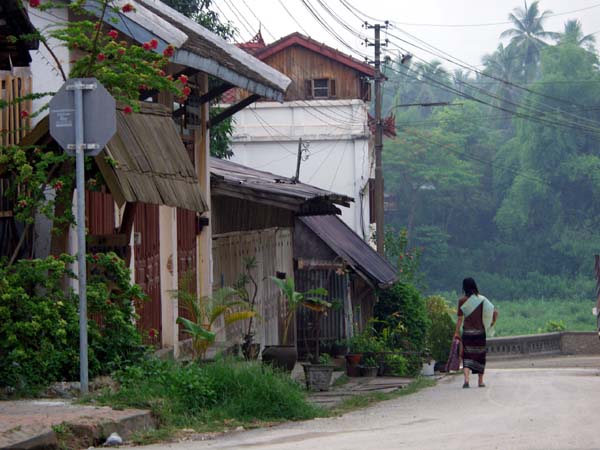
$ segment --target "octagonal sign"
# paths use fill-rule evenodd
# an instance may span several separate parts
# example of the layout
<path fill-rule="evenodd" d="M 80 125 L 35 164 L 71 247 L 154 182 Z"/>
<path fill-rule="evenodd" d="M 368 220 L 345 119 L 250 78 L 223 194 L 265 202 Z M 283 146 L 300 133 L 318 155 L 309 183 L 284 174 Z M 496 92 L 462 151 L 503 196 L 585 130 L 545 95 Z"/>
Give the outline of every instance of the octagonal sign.
<path fill-rule="evenodd" d="M 116 132 L 116 102 L 109 92 L 94 78 L 74 78 L 66 81 L 50 102 L 50 134 L 69 155 L 75 155 L 75 114 L 74 93 L 75 89 L 81 89 L 83 101 L 83 138 L 86 150 L 85 155 L 96 156 Z"/>

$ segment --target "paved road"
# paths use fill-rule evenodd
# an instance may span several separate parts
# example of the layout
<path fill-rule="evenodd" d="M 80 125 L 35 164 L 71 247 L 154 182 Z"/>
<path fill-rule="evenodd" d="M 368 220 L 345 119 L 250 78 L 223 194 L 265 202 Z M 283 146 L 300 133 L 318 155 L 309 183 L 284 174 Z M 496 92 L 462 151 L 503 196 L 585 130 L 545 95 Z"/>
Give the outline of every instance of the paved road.
<path fill-rule="evenodd" d="M 343 417 L 288 424 L 272 428 L 230 434 L 211 441 L 182 443 L 144 447 L 136 447 L 156 450 L 237 449 L 316 450 L 455 449 L 537 449 L 541 450 L 562 449 L 600 449 L 600 360 L 596 357 L 579 367 L 531 368 L 517 368 L 514 363 L 510 369 L 501 369 L 502 363 L 494 363 L 487 373 L 487 388 L 461 389 L 462 381 L 460 377 L 446 377 L 436 386 L 413 395 L 381 403 L 367 409 L 348 414 Z"/>

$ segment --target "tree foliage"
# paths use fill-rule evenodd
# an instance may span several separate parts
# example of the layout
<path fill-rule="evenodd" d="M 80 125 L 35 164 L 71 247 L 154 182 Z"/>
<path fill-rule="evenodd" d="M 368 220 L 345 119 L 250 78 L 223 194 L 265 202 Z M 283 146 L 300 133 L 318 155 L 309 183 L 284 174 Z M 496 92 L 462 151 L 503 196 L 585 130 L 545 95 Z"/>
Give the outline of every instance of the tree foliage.
<path fill-rule="evenodd" d="M 462 277 L 473 275 L 488 280 L 496 295 L 513 298 L 517 295 L 509 284 L 514 280 L 515 286 L 536 286 L 545 296 L 562 295 L 565 291 L 556 279 L 572 284 L 576 296 L 592 295 L 591 284 L 577 281 L 590 276 L 592 254 L 600 252 L 600 147 L 597 142 L 600 135 L 600 74 L 598 56 L 593 46 L 593 36 L 584 34 L 578 20 L 568 20 L 561 34 L 544 29 L 547 12 L 534 2 L 514 11 L 509 17 L 515 26 L 502 35 L 511 39 L 483 58 L 483 75 L 449 71 L 435 62 L 408 67 L 396 67 L 394 72 L 388 72 L 391 106 L 396 106 L 398 137 L 384 143 L 384 168 L 387 192 L 395 206 L 386 212 L 386 222 L 396 232 L 407 229 L 408 250 L 418 249 L 426 283 L 431 290 L 459 289 Z M 447 101 L 449 106 L 399 108 L 400 104 Z M 542 283 L 525 283 L 532 277 Z M 465 98 L 484 99 L 486 104 Z M 536 296 L 535 292 L 526 292 L 524 296 Z"/>

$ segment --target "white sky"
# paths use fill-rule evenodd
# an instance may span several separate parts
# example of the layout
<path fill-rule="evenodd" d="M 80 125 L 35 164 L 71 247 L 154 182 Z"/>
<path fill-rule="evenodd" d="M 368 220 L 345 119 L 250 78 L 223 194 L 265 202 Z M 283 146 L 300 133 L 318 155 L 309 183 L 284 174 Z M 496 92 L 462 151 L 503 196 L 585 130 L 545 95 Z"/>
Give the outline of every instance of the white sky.
<path fill-rule="evenodd" d="M 363 0 L 346 0 L 359 10 L 371 16 L 396 22 L 389 32 L 410 42 L 417 42 L 402 32 L 405 31 L 465 62 L 479 66 L 483 55 L 494 51 L 498 44 L 500 33 L 511 26 L 505 23 L 493 25 L 462 27 L 416 26 L 407 24 L 437 24 L 444 25 L 487 24 L 508 21 L 507 17 L 513 8 L 523 5 L 522 0 L 419 0 L 415 1 Z M 236 25 L 239 31 L 235 41 L 248 40 L 251 32 L 255 33 L 258 27 L 257 16 L 262 23 L 262 33 L 266 43 L 295 31 L 303 32 L 298 25 L 283 8 L 279 0 L 214 0 L 215 9 Z M 557 15 L 548 19 L 544 28 L 549 31 L 562 31 L 565 21 L 575 18 L 580 19 L 585 34 L 597 32 L 596 37 L 600 43 L 600 0 L 540 0 L 540 10 L 552 10 Z M 310 14 L 301 0 L 281 0 L 289 11 L 311 37 L 349 54 L 352 52 L 329 34 Z M 360 39 L 353 36 L 323 10 L 318 0 L 304 0 L 311 4 L 336 32 L 359 53 L 372 55 L 373 48 L 361 46 Z M 347 10 L 340 0 L 320 0 L 336 14 L 354 28 L 372 38 L 372 30 L 362 30 L 360 20 Z M 394 45 L 400 45 L 418 57 L 429 60 L 436 57 L 396 40 Z M 456 66 L 446 63 L 448 69 L 455 70 Z M 562 14 L 584 8 L 588 9 L 567 14 Z"/>

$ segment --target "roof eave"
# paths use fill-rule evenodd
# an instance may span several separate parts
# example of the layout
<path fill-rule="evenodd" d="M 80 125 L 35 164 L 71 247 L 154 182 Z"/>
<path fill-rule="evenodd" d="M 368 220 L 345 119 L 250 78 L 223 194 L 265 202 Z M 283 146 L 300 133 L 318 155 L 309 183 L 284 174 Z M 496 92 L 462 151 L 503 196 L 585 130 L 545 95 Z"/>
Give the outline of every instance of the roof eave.
<path fill-rule="evenodd" d="M 292 81 L 287 79 L 287 85 L 280 91 L 244 76 L 220 64 L 216 60 L 203 57 L 188 50 L 180 48 L 187 40 L 188 36 L 180 30 L 172 26 L 159 16 L 154 17 L 160 26 L 161 34 L 148 29 L 125 14 L 118 13 L 109 8 L 105 11 L 104 22 L 139 43 L 147 42 L 155 38 L 158 42 L 158 46 L 154 51 L 161 54 L 169 45 L 173 45 L 177 50 L 171 60 L 174 63 L 186 66 L 207 73 L 248 91 L 279 102 L 283 101 L 285 91 Z M 102 13 L 101 7 L 92 2 L 88 2 L 83 5 L 87 11 L 99 17 Z M 166 41 L 168 35 L 171 42 Z M 135 5 L 141 9 L 142 5 Z"/>

